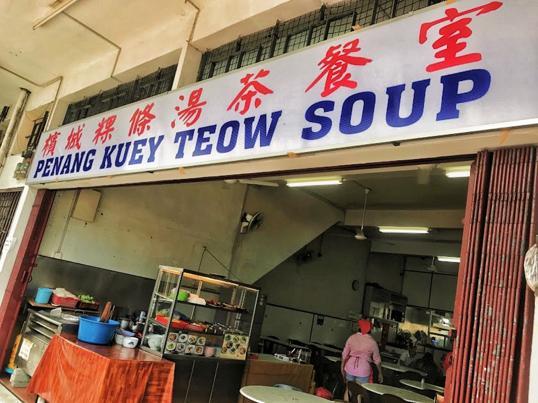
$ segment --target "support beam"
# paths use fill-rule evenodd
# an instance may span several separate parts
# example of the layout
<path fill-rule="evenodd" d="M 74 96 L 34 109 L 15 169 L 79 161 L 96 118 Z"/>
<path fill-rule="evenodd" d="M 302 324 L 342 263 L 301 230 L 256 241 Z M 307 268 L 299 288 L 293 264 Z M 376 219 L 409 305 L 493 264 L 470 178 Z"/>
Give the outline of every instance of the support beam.
<path fill-rule="evenodd" d="M 461 243 L 457 242 L 443 242 L 421 241 L 409 241 L 400 239 L 396 240 L 372 240 L 371 245 L 371 253 L 385 253 L 406 255 L 429 256 L 460 256 Z"/>
<path fill-rule="evenodd" d="M 177 68 L 172 87 L 172 90 L 177 89 L 196 82 L 201 59 L 203 54 L 187 42 L 186 42 L 182 47 L 180 56 L 178 62 Z"/>

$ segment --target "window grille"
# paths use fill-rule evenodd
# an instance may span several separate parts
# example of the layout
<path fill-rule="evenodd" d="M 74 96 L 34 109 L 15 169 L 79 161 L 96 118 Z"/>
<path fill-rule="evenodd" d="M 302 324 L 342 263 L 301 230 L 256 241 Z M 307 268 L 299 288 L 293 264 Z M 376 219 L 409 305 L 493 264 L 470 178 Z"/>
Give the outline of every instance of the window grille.
<path fill-rule="evenodd" d="M 9 192 L 0 192 L 0 253 L 1 253 L 5 243 L 13 218 L 20 197 L 21 191 L 11 191 Z"/>
<path fill-rule="evenodd" d="M 39 142 L 42 133 L 43 133 L 48 117 L 48 112 L 47 110 L 41 118 L 34 121 L 32 131 L 28 137 L 28 141 L 26 149 L 21 155 L 25 158 L 30 158 L 35 150 Z"/>
<path fill-rule="evenodd" d="M 317 10 L 287 21 L 279 22 L 272 27 L 241 38 L 203 54 L 197 80 L 204 80 L 242 67 L 296 50 L 352 31 L 355 24 L 363 27 L 374 24 L 441 2 L 443 0 L 346 0 L 330 6 L 324 6 Z"/>
<path fill-rule="evenodd" d="M 96 95 L 71 104 L 68 107 L 64 119 L 63 124 L 67 124 L 82 119 L 128 104 L 166 92 L 171 90 L 177 66 L 173 65 L 160 69 L 153 73 L 117 87 L 100 93 Z"/>

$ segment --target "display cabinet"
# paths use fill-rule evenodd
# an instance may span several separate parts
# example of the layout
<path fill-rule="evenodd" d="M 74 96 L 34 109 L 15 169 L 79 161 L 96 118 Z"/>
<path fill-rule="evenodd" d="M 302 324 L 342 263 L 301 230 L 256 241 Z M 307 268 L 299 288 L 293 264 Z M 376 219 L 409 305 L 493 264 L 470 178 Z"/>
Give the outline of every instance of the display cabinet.
<path fill-rule="evenodd" d="M 245 360 L 249 349 L 249 344 L 259 293 L 257 288 L 212 275 L 207 275 L 174 267 L 160 266 L 158 275 L 148 310 L 148 315 L 144 330 L 141 348 L 148 352 L 169 358 L 175 358 L 181 356 L 191 356 Z"/>

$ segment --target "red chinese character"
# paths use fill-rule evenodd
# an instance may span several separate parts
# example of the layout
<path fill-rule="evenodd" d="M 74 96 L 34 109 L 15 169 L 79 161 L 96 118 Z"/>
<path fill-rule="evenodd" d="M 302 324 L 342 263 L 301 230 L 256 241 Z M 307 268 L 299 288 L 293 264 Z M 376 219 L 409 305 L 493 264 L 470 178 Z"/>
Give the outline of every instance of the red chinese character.
<path fill-rule="evenodd" d="M 363 66 L 373 61 L 372 59 L 351 55 L 358 52 L 362 49 L 359 46 L 359 39 L 357 38 L 342 45 L 340 44 L 329 47 L 324 58 L 318 64 L 321 70 L 321 72 L 304 91 L 307 92 L 317 84 L 321 79 L 325 77 L 324 89 L 321 93 L 322 98 L 328 96 L 341 87 L 345 87 L 353 89 L 357 87 L 357 82 L 351 79 L 351 75 L 347 70 L 350 65 Z"/>
<path fill-rule="evenodd" d="M 98 127 L 95 131 L 95 135 L 93 139 L 93 144 L 97 144 L 100 140 L 102 145 L 112 138 L 112 131 L 114 131 L 114 124 L 116 120 L 116 115 L 113 115 L 107 118 L 105 117 L 98 123 Z"/>
<path fill-rule="evenodd" d="M 472 35 L 472 31 L 469 27 L 473 17 L 471 14 L 478 16 L 496 10 L 501 7 L 503 3 L 499 1 L 492 1 L 490 3 L 460 12 L 455 8 L 449 8 L 445 10 L 445 17 L 430 22 L 422 23 L 419 35 L 419 43 L 424 44 L 427 40 L 427 34 L 430 29 L 436 25 L 443 24 L 438 30 L 440 37 L 432 44 L 433 50 L 438 50 L 435 54 L 435 58 L 441 60 L 426 66 L 426 72 L 432 72 L 451 67 L 476 62 L 482 60 L 482 53 L 474 53 L 460 54 L 467 46 L 465 39 Z M 463 18 L 466 14 L 471 16 Z M 448 22 L 448 24 L 442 23 Z"/>
<path fill-rule="evenodd" d="M 134 132 L 139 136 L 143 134 L 145 131 L 150 129 L 150 125 L 151 121 L 155 118 L 155 115 L 151 113 L 154 103 L 151 103 L 146 105 L 143 109 L 137 108 L 130 118 L 130 123 L 131 123 L 128 134 L 129 138 Z"/>
<path fill-rule="evenodd" d="M 57 141 L 61 133 L 57 131 L 49 134 L 45 141 L 45 143 L 42 150 L 42 155 L 45 156 L 47 155 L 52 156 L 54 155 Z"/>
<path fill-rule="evenodd" d="M 194 90 L 190 93 L 187 107 L 184 109 L 182 109 L 178 106 L 175 107 L 177 114 L 178 119 L 184 122 L 187 127 L 189 127 L 196 123 L 200 117 L 202 112 L 202 107 L 208 103 L 206 101 L 200 102 L 201 96 L 202 96 L 203 88 L 198 89 Z M 178 96 L 179 101 L 182 101 L 186 98 L 182 95 Z M 175 129 L 175 118 L 171 123 L 171 127 Z"/>
<path fill-rule="evenodd" d="M 243 87 L 229 105 L 227 109 L 228 111 L 233 109 L 243 115 L 249 111 L 252 101 L 254 101 L 254 107 L 257 108 L 261 105 L 261 99 L 258 95 L 266 95 L 274 93 L 270 88 L 259 82 L 258 79 L 266 77 L 270 74 L 270 70 L 260 69 L 256 74 L 250 73 L 246 74 L 240 81 L 243 85 Z"/>
<path fill-rule="evenodd" d="M 81 147 L 81 146 L 80 142 L 82 137 L 83 131 L 83 129 L 85 125 L 81 125 L 76 128 L 78 129 L 72 128 L 69 134 L 67 139 L 67 143 L 65 147 L 66 150 L 70 150 L 76 148 L 78 151 Z"/>

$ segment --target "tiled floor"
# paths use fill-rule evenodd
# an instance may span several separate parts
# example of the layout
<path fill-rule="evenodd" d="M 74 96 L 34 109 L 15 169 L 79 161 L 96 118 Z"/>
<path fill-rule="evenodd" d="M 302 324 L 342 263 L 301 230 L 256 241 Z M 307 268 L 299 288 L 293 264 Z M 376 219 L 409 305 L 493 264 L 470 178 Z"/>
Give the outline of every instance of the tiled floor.
<path fill-rule="evenodd" d="M 21 401 L 15 397 L 14 396 L 13 394 L 2 385 L 0 385 L 0 403 L 20 403 Z"/>

